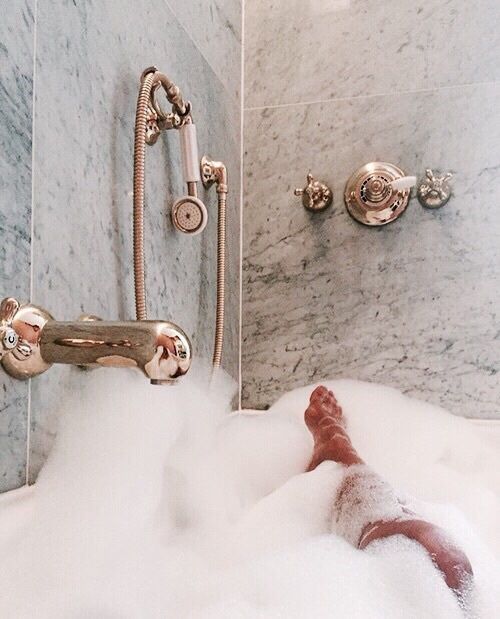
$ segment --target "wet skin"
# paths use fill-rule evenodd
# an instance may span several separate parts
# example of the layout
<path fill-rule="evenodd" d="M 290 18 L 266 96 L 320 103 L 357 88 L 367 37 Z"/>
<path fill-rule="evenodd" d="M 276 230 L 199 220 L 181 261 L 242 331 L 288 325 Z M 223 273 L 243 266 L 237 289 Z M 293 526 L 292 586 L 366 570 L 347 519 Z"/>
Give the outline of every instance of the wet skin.
<path fill-rule="evenodd" d="M 471 586 L 473 571 L 467 556 L 450 538 L 444 530 L 433 524 L 418 518 L 418 516 L 401 505 L 401 516 L 387 521 L 378 520 L 367 522 L 358 541 L 358 548 L 363 549 L 373 542 L 394 535 L 403 535 L 419 543 L 426 549 L 435 565 L 443 574 L 446 584 L 461 598 Z M 342 410 L 333 393 L 324 387 L 319 385 L 313 392 L 310 398 L 310 403 L 305 413 L 305 422 L 314 439 L 314 452 L 307 471 L 312 471 L 323 462 L 327 460 L 334 461 L 348 467 L 365 463 L 352 445 L 346 429 Z M 357 484 L 358 475 L 347 476 L 344 483 Z M 342 500 L 342 495 L 347 489 L 340 487 L 335 502 Z"/>

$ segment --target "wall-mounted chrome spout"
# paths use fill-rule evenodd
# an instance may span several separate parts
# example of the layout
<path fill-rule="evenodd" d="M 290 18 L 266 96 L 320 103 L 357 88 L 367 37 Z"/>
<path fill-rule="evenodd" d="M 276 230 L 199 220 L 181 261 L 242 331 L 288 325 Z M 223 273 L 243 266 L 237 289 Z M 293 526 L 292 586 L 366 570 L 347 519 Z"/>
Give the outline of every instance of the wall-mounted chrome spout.
<path fill-rule="evenodd" d="M 2 366 L 8 374 L 19 379 L 27 379 L 42 373 L 54 363 L 70 364 L 82 366 L 137 367 L 155 384 L 170 384 L 189 370 L 191 359 L 191 346 L 186 334 L 174 323 L 162 321 L 107 322 L 98 320 L 82 320 L 71 322 L 56 322 L 48 312 L 31 304 L 21 305 L 13 298 L 3 299 L 0 306 L 1 334 L 0 355 Z"/>

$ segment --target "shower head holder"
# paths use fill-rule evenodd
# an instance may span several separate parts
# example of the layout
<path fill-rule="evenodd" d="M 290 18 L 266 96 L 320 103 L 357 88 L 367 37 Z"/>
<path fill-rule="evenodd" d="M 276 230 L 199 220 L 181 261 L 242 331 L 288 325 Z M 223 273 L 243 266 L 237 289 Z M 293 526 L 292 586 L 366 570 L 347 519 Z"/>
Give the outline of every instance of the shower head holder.
<path fill-rule="evenodd" d="M 180 90 L 167 76 L 159 71 L 156 66 L 151 66 L 144 70 L 141 76 L 141 85 L 149 74 L 153 77 L 147 103 L 146 132 L 145 140 L 147 144 L 151 145 L 155 144 L 161 132 L 167 130 L 174 129 L 178 129 L 188 122 L 192 122 L 191 111 L 191 102 L 184 100 Z M 166 112 L 159 103 L 157 97 L 157 93 L 160 88 L 164 90 L 166 97 L 172 108 L 170 112 Z"/>

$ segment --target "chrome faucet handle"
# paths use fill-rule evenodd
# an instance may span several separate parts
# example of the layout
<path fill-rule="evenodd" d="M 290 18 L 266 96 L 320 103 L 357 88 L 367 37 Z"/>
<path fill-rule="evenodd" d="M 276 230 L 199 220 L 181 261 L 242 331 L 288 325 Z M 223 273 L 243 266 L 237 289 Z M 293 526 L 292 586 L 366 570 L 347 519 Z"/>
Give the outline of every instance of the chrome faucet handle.
<path fill-rule="evenodd" d="M 296 188 L 294 191 L 294 195 L 302 197 L 302 205 L 308 210 L 315 212 L 324 210 L 331 205 L 333 198 L 333 193 L 326 183 L 316 180 L 310 172 L 307 175 L 307 185 L 303 188 Z"/>
<path fill-rule="evenodd" d="M 441 176 L 436 175 L 432 169 L 426 169 L 426 178 L 422 179 L 418 187 L 417 194 L 420 204 L 427 208 L 439 208 L 446 204 L 451 196 L 452 190 L 449 181 L 453 178 L 453 174 L 449 172 Z"/>
<path fill-rule="evenodd" d="M 0 305 L 0 360 L 5 355 L 12 351 L 18 345 L 19 339 L 18 335 L 12 327 L 12 321 L 20 306 L 18 301 L 13 298 L 5 298 Z"/>
<path fill-rule="evenodd" d="M 51 364 L 46 362 L 41 355 L 40 342 L 43 329 L 52 316 L 40 307 L 30 304 L 21 305 L 15 298 L 8 297 L 1 302 L 0 307 L 0 357 L 2 365 L 6 372 L 18 379 L 26 379 L 41 373 L 47 369 Z"/>
<path fill-rule="evenodd" d="M 404 191 L 410 189 L 417 184 L 417 176 L 402 176 L 388 183 L 394 191 Z"/>

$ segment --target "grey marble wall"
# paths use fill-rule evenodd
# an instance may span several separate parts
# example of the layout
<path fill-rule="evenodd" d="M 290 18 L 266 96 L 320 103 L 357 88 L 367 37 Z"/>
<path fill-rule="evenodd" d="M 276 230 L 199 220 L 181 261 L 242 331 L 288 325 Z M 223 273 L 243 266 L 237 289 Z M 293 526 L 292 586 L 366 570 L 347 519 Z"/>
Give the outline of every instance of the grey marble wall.
<path fill-rule="evenodd" d="M 73 319 L 84 311 L 110 319 L 132 319 L 134 315 L 131 238 L 133 129 L 138 80 L 142 69 L 154 63 L 176 81 L 193 104 L 201 150 L 227 162 L 230 175 L 227 320 L 224 365 L 236 378 L 238 374 L 240 133 L 241 95 L 239 90 L 241 42 L 239 2 L 228 0 L 213 1 L 208 16 L 197 10 L 197 1 L 184 3 L 186 11 L 176 15 L 165 0 L 144 0 L 122 3 L 103 3 L 37 0 L 34 101 L 33 198 L 22 204 L 28 222 L 32 214 L 34 235 L 30 249 L 29 226 L 18 224 L 18 236 L 33 256 L 31 299 L 50 310 L 57 319 Z M 147 151 L 146 276 L 149 315 L 177 321 L 192 338 L 196 355 L 209 356 L 212 347 L 215 298 L 216 192 L 202 194 L 209 210 L 210 222 L 202 236 L 188 238 L 173 232 L 168 211 L 175 197 L 184 193 L 180 170 L 178 136 L 172 132 Z M 55 366 L 49 372 L 31 381 L 31 405 L 28 413 L 22 391 L 19 404 L 10 394 L 4 395 L 13 435 L 23 436 L 23 459 L 17 452 L 0 459 L 1 472 L 8 480 L 0 486 L 4 490 L 20 484 L 27 475 L 34 480 L 51 447 L 58 423 L 51 411 L 68 387 L 70 376 L 79 370 Z M 23 298 L 29 297 L 29 259 L 17 268 L 26 281 L 26 288 L 14 290 Z M 10 137 L 14 126 L 8 117 L 0 128 Z M 1 274 L 5 293 L 11 293 L 10 280 Z M 72 376 L 84 391 L 85 374 Z M 29 448 L 26 460 L 26 422 L 29 413 Z M 228 59 L 224 68 L 218 63 L 221 57 Z M 14 445 L 14 437 L 7 437 L 5 444 Z M 6 233 L 4 246 L 10 247 L 10 238 Z M 16 211 L 22 208 L 19 200 L 14 203 Z M 31 147 L 26 158 L 31 162 Z M 12 27 L 20 28 L 18 19 Z M 17 158 L 18 147 L 11 156 Z"/>
<path fill-rule="evenodd" d="M 409 0 L 374 3 L 363 0 L 312 0 L 295 7 L 289 3 L 255 1 L 246 5 L 244 173 L 242 376 L 244 406 L 264 408 L 288 388 L 329 377 L 349 377 L 385 383 L 469 417 L 500 418 L 500 336 L 498 317 L 500 302 L 500 213 L 497 205 L 500 188 L 500 69 L 497 60 L 500 50 L 500 6 L 495 0 L 483 0 L 470 6 L 458 0 L 419 2 Z M 441 211 L 424 210 L 414 198 L 403 217 L 382 229 L 365 228 L 349 217 L 342 202 L 345 182 L 355 169 L 372 160 L 390 161 L 421 177 L 427 167 L 454 171 L 454 197 Z M 334 187 L 334 207 L 315 216 L 304 210 L 292 190 L 302 185 L 308 170 Z"/>
<path fill-rule="evenodd" d="M 30 298 L 30 264 L 32 177 L 32 118 L 33 96 L 34 0 L 18 0 L 6 11 L 2 11 L 2 20 L 0 24 L 0 279 L 3 294 L 24 298 Z M 29 384 L 9 379 L 6 374 L 0 371 L 0 490 L 15 487 L 24 483 L 26 478 L 28 408 Z"/>

